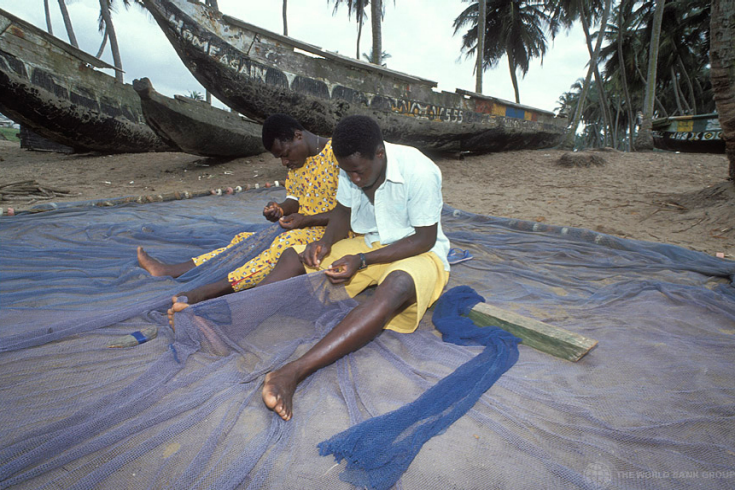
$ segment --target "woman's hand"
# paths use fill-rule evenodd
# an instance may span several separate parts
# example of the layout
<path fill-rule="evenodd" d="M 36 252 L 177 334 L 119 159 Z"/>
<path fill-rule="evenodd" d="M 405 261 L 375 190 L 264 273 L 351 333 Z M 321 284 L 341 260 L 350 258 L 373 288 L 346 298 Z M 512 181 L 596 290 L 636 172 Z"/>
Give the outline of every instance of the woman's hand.
<path fill-rule="evenodd" d="M 307 217 L 299 213 L 294 213 L 287 216 L 280 217 L 279 223 L 281 227 L 288 230 L 304 228 L 309 226 L 308 222 Z"/>
<path fill-rule="evenodd" d="M 272 222 L 280 221 L 278 220 L 284 216 L 284 212 L 282 208 L 276 203 L 271 201 L 267 203 L 267 204 L 263 211 L 263 214 L 266 219 Z"/>

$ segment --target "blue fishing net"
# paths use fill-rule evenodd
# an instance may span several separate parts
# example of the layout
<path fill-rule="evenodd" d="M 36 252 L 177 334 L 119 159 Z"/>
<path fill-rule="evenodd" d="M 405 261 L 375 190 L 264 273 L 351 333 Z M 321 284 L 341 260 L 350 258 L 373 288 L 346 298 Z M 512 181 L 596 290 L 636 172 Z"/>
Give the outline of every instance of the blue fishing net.
<path fill-rule="evenodd" d="M 356 486 L 380 490 L 392 488 L 427 441 L 444 430 L 467 412 L 477 401 L 518 359 L 517 343 L 521 340 L 497 327 L 478 327 L 466 316 L 474 305 L 484 300 L 469 286 L 458 286 L 443 294 L 438 301 L 433 316 L 433 322 L 445 341 L 460 345 L 485 345 L 483 352 L 434 385 L 415 401 L 393 412 L 370 419 L 319 444 L 320 455 L 333 454 L 337 461 L 348 460 L 343 479 Z"/>
<path fill-rule="evenodd" d="M 226 274 L 232 266 L 265 245 L 276 231 L 260 216 L 264 202 L 283 198 L 283 189 L 265 189 L 228 196 L 115 207 L 69 206 L 45 213 L 0 218 L 0 488 L 353 488 L 344 480 L 348 462 L 319 455 L 319 444 L 363 422 L 403 409 L 485 351 L 486 347 L 442 342 L 428 313 L 414 334 L 382 333 L 374 342 L 304 380 L 294 396 L 294 418 L 287 423 L 265 408 L 260 395 L 264 374 L 305 352 L 371 291 L 352 299 L 318 273 L 197 304 L 177 315 L 175 332 L 169 327 L 165 311 L 172 295 Z M 600 344 L 575 364 L 519 344 L 519 360 L 458 419 L 425 442 L 398 481 L 395 488 L 726 488 L 735 480 L 735 383 L 732 376 L 732 353 L 735 346 L 735 263 L 673 246 L 619 239 L 590 231 L 475 215 L 446 207 L 442 220 L 453 247 L 469 250 L 475 258 L 454 266 L 448 287 L 469 286 L 489 304 L 596 339 Z M 235 233 L 256 230 L 258 240 L 180 279 L 153 278 L 137 266 L 135 248 L 141 245 L 154 257 L 177 263 L 226 244 Z M 108 343 L 155 326 L 158 335 L 133 348 L 107 348 Z"/>

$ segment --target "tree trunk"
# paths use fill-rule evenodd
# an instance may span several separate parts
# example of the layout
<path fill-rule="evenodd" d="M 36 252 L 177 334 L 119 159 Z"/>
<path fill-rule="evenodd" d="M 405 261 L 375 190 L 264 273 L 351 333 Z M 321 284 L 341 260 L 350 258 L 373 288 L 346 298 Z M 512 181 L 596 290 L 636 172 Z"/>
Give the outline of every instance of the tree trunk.
<path fill-rule="evenodd" d="M 359 10 L 356 14 L 358 25 L 358 32 L 356 44 L 356 59 L 359 60 L 360 58 L 360 45 L 363 25 L 364 17 L 364 10 Z"/>
<path fill-rule="evenodd" d="M 591 80 L 599 55 L 604 37 L 604 30 L 601 30 L 600 34 L 597 39 L 595 49 L 592 57 L 590 63 L 583 87 L 575 113 L 574 119 L 560 147 L 566 150 L 573 150 L 575 145 L 576 132 L 580 123 Z M 605 0 L 605 5 L 601 21 L 601 25 L 607 25 L 611 4 L 611 0 Z"/>
<path fill-rule="evenodd" d="M 520 98 L 519 93 L 518 82 L 516 72 L 516 65 L 509 49 L 506 52 L 508 59 L 510 74 L 515 96 L 515 102 L 520 104 Z"/>
<path fill-rule="evenodd" d="M 478 3 L 479 10 L 477 28 L 478 28 L 477 45 L 476 74 L 476 79 L 475 92 L 481 94 L 483 85 L 483 70 L 484 52 L 485 40 L 486 18 L 486 0 L 479 0 Z"/>
<path fill-rule="evenodd" d="M 123 83 L 123 68 L 113 23 L 112 22 L 109 6 L 106 0 L 99 0 L 101 9 L 101 13 L 109 39 L 115 68 L 115 77 L 118 82 Z"/>
<path fill-rule="evenodd" d="M 78 44 L 75 36 L 71 20 L 64 0 L 58 0 L 61 12 L 65 25 L 70 42 L 73 46 L 78 48 Z"/>
<path fill-rule="evenodd" d="M 283 34 L 284 36 L 288 36 L 288 32 L 287 13 L 287 0 L 283 0 L 282 7 L 283 29 Z"/>
<path fill-rule="evenodd" d="M 711 43 L 710 47 L 711 77 L 715 101 L 726 146 L 726 152 L 729 163 L 729 176 L 735 185 L 735 48 L 735 0 L 712 0 L 711 7 Z"/>
<path fill-rule="evenodd" d="M 372 0 L 371 3 L 372 27 L 372 54 L 373 58 L 371 62 L 378 65 L 381 65 L 382 51 L 382 28 L 381 24 L 382 18 L 382 4 L 381 0 Z"/>
<path fill-rule="evenodd" d="M 668 117 L 669 115 L 665 108 L 658 97 L 657 95 L 655 98 L 655 103 L 662 117 Z M 641 72 L 639 67 L 637 65 L 636 68 L 639 76 L 645 85 L 647 86 L 647 80 L 645 75 Z"/>
<path fill-rule="evenodd" d="M 103 35 L 103 39 L 102 39 L 100 47 L 96 55 L 97 58 L 101 58 L 102 55 L 106 46 L 109 36 L 107 29 L 105 28 Z"/>
<path fill-rule="evenodd" d="M 44 4 L 45 14 L 47 26 L 47 30 L 49 34 L 53 35 L 53 31 L 50 13 L 49 2 L 49 0 L 44 0 Z"/>
<path fill-rule="evenodd" d="M 680 73 L 686 82 L 690 93 L 689 106 L 693 115 L 698 113 L 696 101 L 696 93 L 692 82 L 690 77 L 687 72 L 686 67 L 683 62 L 681 57 L 677 55 L 677 63 L 680 69 Z"/>
<path fill-rule="evenodd" d="M 656 89 L 656 79 L 657 63 L 659 48 L 660 34 L 665 3 L 665 0 L 656 0 L 656 7 L 654 15 L 652 34 L 649 50 L 649 62 L 645 96 L 641 126 L 637 137 L 635 143 L 636 150 L 653 150 L 652 122 Z"/>
<path fill-rule="evenodd" d="M 677 106 L 677 109 L 680 115 L 684 115 L 686 112 L 682 105 L 681 98 L 675 71 L 673 67 L 674 66 L 670 66 L 670 71 L 672 86 L 674 94 L 675 101 Z"/>
<path fill-rule="evenodd" d="M 600 103 L 600 107 L 602 114 L 606 138 L 607 140 L 608 131 L 612 130 L 612 121 L 609 112 L 609 106 L 607 102 L 607 95 L 604 86 L 604 82 L 599 72 L 596 61 L 595 60 L 593 74 L 596 82 Z M 589 24 L 583 10 L 580 14 L 581 21 L 586 38 L 587 49 L 591 60 L 593 60 L 594 54 L 592 46 L 592 41 L 589 29 Z M 604 36 L 606 29 L 606 24 L 601 23 L 599 36 Z"/>
<path fill-rule="evenodd" d="M 617 47 L 619 62 L 621 69 L 621 77 L 625 100 L 625 105 L 628 116 L 629 142 L 627 146 L 629 151 L 633 151 L 633 143 L 635 135 L 635 119 L 632 107 L 632 100 L 629 93 L 623 53 L 623 39 L 622 34 L 625 30 L 622 12 L 623 12 L 623 1 L 620 5 L 618 26 L 619 26 Z"/>

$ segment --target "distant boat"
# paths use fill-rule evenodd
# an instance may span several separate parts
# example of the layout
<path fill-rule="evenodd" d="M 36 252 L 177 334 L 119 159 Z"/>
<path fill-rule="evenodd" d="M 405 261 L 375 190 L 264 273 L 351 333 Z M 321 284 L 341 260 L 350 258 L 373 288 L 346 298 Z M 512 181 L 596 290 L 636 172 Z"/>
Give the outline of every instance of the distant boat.
<path fill-rule="evenodd" d="M 186 0 L 143 0 L 185 64 L 199 82 L 221 101 L 251 119 L 262 121 L 272 113 L 283 112 L 291 114 L 313 133 L 330 136 L 339 119 L 347 115 L 360 114 L 371 116 L 379 123 L 388 142 L 408 144 L 426 150 L 483 152 L 544 148 L 559 144 L 566 130 L 567 119 L 555 117 L 553 113 L 461 90 L 454 93 L 435 90 L 435 82 L 349 58 L 263 29 L 223 14 L 199 3 Z"/>
<path fill-rule="evenodd" d="M 714 153 L 725 153 L 725 142 L 722 138 L 722 132 L 717 113 L 709 113 L 711 114 L 679 116 L 656 119 L 652 121 L 652 126 L 654 145 L 657 149 L 685 152 Z"/>
<path fill-rule="evenodd" d="M 159 138 L 145 122 L 138 97 L 131 85 L 119 83 L 112 77 L 93 68 L 114 68 L 106 63 L 54 37 L 40 29 L 0 9 L 0 112 L 42 137 L 82 152 L 91 151 L 110 153 L 168 151 L 173 150 Z"/>
<path fill-rule="evenodd" d="M 214 107 L 203 101 L 177 95 L 173 99 L 164 96 L 155 91 L 149 79 L 145 78 L 133 81 L 133 87 L 140 97 L 143 114 L 149 126 L 168 144 L 184 152 L 207 157 L 241 157 L 255 155 L 265 152 L 262 142 L 262 125 L 249 121 L 237 114 Z"/>

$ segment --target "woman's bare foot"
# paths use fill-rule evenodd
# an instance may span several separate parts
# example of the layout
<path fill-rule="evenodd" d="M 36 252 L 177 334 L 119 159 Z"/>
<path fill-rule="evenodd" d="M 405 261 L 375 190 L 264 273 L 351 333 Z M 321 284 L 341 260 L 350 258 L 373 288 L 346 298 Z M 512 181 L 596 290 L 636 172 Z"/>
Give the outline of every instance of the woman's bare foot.
<path fill-rule="evenodd" d="M 161 262 L 147 254 L 143 248 L 140 245 L 137 249 L 137 256 L 139 265 L 153 276 L 157 277 L 162 276 L 169 276 L 176 278 L 187 272 L 195 267 L 193 260 L 177 264 L 166 264 Z"/>
<path fill-rule="evenodd" d="M 186 302 L 180 301 L 178 296 L 174 296 L 172 299 L 173 303 L 171 308 L 167 310 L 167 313 L 170 326 L 175 332 L 174 315 L 176 313 L 182 311 L 190 306 L 190 304 Z"/>
<path fill-rule="evenodd" d="M 298 384 L 298 380 L 297 376 L 289 371 L 289 364 L 280 369 L 266 374 L 262 395 L 265 405 L 279 415 L 283 420 L 288 421 L 292 416 L 292 403 L 293 395 Z"/>

